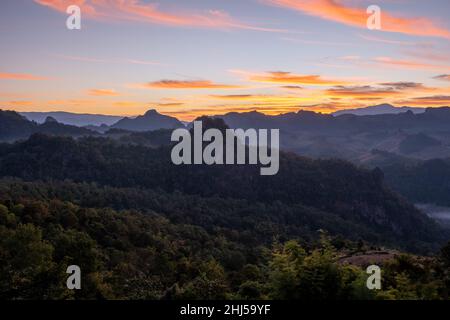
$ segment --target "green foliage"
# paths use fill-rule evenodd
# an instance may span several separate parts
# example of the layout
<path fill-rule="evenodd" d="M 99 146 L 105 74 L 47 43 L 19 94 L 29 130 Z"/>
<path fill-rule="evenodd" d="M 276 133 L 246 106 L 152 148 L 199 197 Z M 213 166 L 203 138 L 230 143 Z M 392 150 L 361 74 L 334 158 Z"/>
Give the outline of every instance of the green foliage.
<path fill-rule="evenodd" d="M 383 187 L 379 174 L 361 170 L 341 161 L 312 161 L 289 155 L 282 155 L 283 171 L 275 177 L 260 177 L 256 169 L 233 166 L 227 168 L 194 166 L 184 168 L 171 166 L 167 148 L 152 149 L 139 145 L 125 145 L 103 139 L 73 139 L 36 136 L 25 142 L 0 146 L 0 176 L 13 176 L 25 179 L 0 178 L 0 297 L 7 299 L 331 299 L 429 299 L 448 298 L 450 280 L 448 247 L 443 248 L 439 259 L 410 256 L 400 256 L 383 266 L 383 290 L 375 292 L 367 289 L 365 283 L 367 276 L 363 267 L 343 264 L 339 260 L 343 254 L 368 250 L 371 244 L 388 244 L 413 251 L 429 252 L 437 247 L 442 239 L 441 230 L 411 206 Z M 71 291 L 66 288 L 66 267 L 73 264 L 80 265 L 82 272 L 82 290 Z"/>
<path fill-rule="evenodd" d="M 326 238 L 322 236 L 319 247 L 312 250 L 308 253 L 294 241 L 289 241 L 280 249 L 276 250 L 270 263 L 270 297 L 276 299 L 328 300 L 335 299 L 367 299 L 371 297 L 364 280 L 364 287 L 362 284 L 364 278 L 361 270 L 355 267 L 347 266 L 343 266 L 337 263 L 337 254 L 334 249 Z"/>

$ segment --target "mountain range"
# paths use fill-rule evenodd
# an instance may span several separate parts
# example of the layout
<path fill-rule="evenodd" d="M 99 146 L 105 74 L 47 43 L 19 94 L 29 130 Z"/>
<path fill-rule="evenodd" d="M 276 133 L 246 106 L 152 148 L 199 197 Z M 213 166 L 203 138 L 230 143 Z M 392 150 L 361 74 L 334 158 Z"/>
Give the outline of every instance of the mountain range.
<path fill-rule="evenodd" d="M 272 116 L 253 111 L 244 113 L 233 112 L 212 117 L 223 119 L 230 128 L 280 129 L 280 141 L 282 149 L 315 158 L 341 158 L 357 163 L 367 164 L 374 166 L 383 161 L 380 156 L 389 154 L 421 160 L 450 157 L 450 107 L 424 109 L 424 111 L 415 113 L 408 108 L 406 112 L 371 115 L 355 115 L 346 113 L 341 115 L 322 114 L 304 110 Z M 54 121 L 50 124 L 46 122 L 39 124 L 13 112 L 0 111 L 0 140 L 7 141 L 26 138 L 35 133 L 56 133 L 69 136 L 102 135 L 121 137 L 128 132 L 143 132 L 184 127 L 184 123 L 173 117 L 161 114 L 152 109 L 143 115 L 132 118 L 123 118 L 109 126 L 105 124 L 99 126 L 89 125 L 82 127 L 69 126 L 59 122 L 56 118 L 50 116 Z M 385 110 L 395 108 L 389 105 L 380 105 L 366 108 L 368 110 Z M 383 152 L 374 154 L 374 149 Z"/>
<path fill-rule="evenodd" d="M 353 109 L 347 109 L 334 112 L 333 115 L 337 116 L 345 114 L 362 115 L 368 115 L 389 114 L 396 114 L 408 111 L 415 113 L 420 113 L 424 112 L 427 108 L 413 107 L 409 107 L 405 106 L 401 107 L 395 107 L 390 104 L 382 104 L 378 105 L 366 107 Z"/>
<path fill-rule="evenodd" d="M 35 133 L 39 133 L 53 135 L 61 135 L 77 137 L 79 136 L 96 135 L 99 133 L 85 128 L 63 124 L 58 122 L 53 117 L 47 117 L 45 121 L 40 124 L 30 121 L 23 116 L 13 111 L 4 111 L 0 110 L 0 141 L 14 141 L 20 139 L 25 139 Z"/>
<path fill-rule="evenodd" d="M 29 120 L 39 123 L 43 123 L 47 117 L 51 117 L 63 124 L 77 126 L 81 127 L 90 125 L 95 126 L 100 126 L 103 124 L 109 126 L 124 118 L 120 116 L 102 115 L 98 114 L 81 114 L 66 112 L 21 112 L 20 114 L 24 116 Z"/>
<path fill-rule="evenodd" d="M 43 123 L 48 116 L 52 117 L 60 123 L 77 126 L 92 126 L 99 127 L 103 125 L 110 126 L 114 125 L 120 120 L 126 118 L 122 116 L 117 116 L 97 114 L 82 114 L 58 111 L 54 112 L 20 112 L 20 114 L 24 116 L 29 120 L 39 123 Z M 336 116 L 344 114 L 365 115 L 390 114 L 398 114 L 410 110 L 414 113 L 419 113 L 424 112 L 426 108 L 410 107 L 405 106 L 403 107 L 395 107 L 389 104 L 379 104 L 381 105 L 370 106 L 362 108 L 352 109 L 348 109 L 337 111 L 331 114 Z M 181 121 L 185 126 L 189 123 Z M 136 117 L 130 117 L 131 120 Z"/>
<path fill-rule="evenodd" d="M 17 112 L 0 110 L 0 141 L 11 141 L 28 138 L 31 134 L 38 133 L 71 136 L 75 137 L 79 136 L 104 134 L 111 130 L 120 130 L 130 132 L 136 132 L 151 131 L 161 129 L 172 129 L 185 126 L 176 118 L 163 115 L 154 110 L 150 110 L 143 115 L 135 118 L 121 118 L 110 126 L 104 124 L 98 125 L 92 124 L 81 127 L 62 123 L 57 119 L 61 119 L 61 115 L 51 116 L 52 113 L 43 113 L 39 115 L 39 122 L 32 121 Z M 89 120 L 86 115 L 65 114 L 65 119 L 73 119 L 67 122 L 73 122 L 85 124 Z M 98 123 L 106 119 L 102 116 L 92 115 L 93 123 Z M 45 115 L 47 116 L 42 122 L 41 117 Z"/>
<path fill-rule="evenodd" d="M 423 113 L 414 113 L 410 110 L 398 114 L 360 115 L 344 114 L 336 116 L 306 111 L 302 111 L 270 116 L 258 112 L 238 113 L 231 113 L 215 116 L 223 119 L 231 128 L 280 128 L 280 143 L 282 148 L 303 155 L 312 157 L 341 158 L 359 163 L 368 158 L 374 149 L 422 160 L 450 157 L 450 108 L 445 106 L 440 108 L 427 108 Z"/>

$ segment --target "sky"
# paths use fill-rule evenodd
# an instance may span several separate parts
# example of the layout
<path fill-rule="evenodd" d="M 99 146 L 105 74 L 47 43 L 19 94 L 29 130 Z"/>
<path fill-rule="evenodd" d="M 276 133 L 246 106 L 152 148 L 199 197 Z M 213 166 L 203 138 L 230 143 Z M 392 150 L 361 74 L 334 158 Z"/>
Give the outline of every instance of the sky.
<path fill-rule="evenodd" d="M 185 120 L 193 120 L 196 116 L 253 111 L 275 114 L 305 110 L 328 113 L 344 109 L 387 103 L 402 106 L 436 107 L 450 105 L 450 0 L 440 0 L 166 0 L 154 1 L 134 0 L 0 0 L 0 108 L 19 111 L 62 111 L 130 116 L 141 114 L 150 109 Z M 71 30 L 66 27 L 69 5 L 77 5 L 81 10 L 81 30 Z M 381 30 L 371 30 L 367 26 L 369 5 L 377 5 L 381 10 Z"/>

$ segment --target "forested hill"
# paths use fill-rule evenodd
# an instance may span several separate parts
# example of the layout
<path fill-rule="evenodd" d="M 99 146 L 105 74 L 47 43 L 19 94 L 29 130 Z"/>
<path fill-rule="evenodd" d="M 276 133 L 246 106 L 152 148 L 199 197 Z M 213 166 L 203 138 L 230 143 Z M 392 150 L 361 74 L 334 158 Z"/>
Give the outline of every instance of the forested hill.
<path fill-rule="evenodd" d="M 76 140 L 71 138 L 34 135 L 28 141 L 0 145 L 0 177 L 13 176 L 29 181 L 44 180 L 71 180 L 75 182 L 94 182 L 99 185 L 117 188 L 127 188 L 127 196 L 119 197 L 127 207 L 150 210 L 156 208 L 161 201 L 167 201 L 176 206 L 177 218 L 183 220 L 183 212 L 187 216 L 197 210 L 205 220 L 197 219 L 195 223 L 217 228 L 233 225 L 242 216 L 251 215 L 249 227 L 261 228 L 267 219 L 276 221 L 279 228 L 290 226 L 292 237 L 303 237 L 305 229 L 312 233 L 318 229 L 323 228 L 351 239 L 361 238 L 373 243 L 388 244 L 412 251 L 429 252 L 437 248 L 445 239 L 443 232 L 425 215 L 384 187 L 382 175 L 379 171 L 369 171 L 358 169 L 345 161 L 325 160 L 315 161 L 289 154 L 281 153 L 279 174 L 272 176 L 260 176 L 258 167 L 245 165 L 237 166 L 175 166 L 170 161 L 170 147 L 150 148 L 139 145 L 125 145 L 103 138 L 83 138 Z M 160 190 L 159 194 L 167 194 L 167 198 L 154 202 L 146 202 L 141 193 L 150 190 Z M 273 237 L 281 233 L 278 229 L 268 230 Z M 105 202 L 105 206 L 121 205 L 112 199 L 111 203 Z M 238 201 L 246 201 L 248 205 L 243 205 Z M 185 197 L 193 197 L 188 203 Z M 195 207 L 197 202 L 202 208 Z M 219 207 L 213 203 L 221 203 Z"/>

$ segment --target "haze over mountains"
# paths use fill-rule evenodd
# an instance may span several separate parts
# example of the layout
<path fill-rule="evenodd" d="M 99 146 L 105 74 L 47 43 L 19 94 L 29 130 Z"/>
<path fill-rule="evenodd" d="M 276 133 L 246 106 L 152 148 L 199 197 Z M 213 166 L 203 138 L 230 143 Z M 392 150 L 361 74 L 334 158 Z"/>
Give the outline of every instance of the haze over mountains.
<path fill-rule="evenodd" d="M 222 118 L 231 128 L 280 128 L 280 144 L 283 149 L 311 157 L 340 158 L 359 163 L 365 163 L 373 160 L 373 151 L 379 150 L 396 155 L 425 160 L 435 158 L 443 158 L 450 157 L 450 107 L 441 108 L 429 108 L 421 113 L 414 113 L 410 110 L 402 113 L 356 116 L 358 115 L 346 114 L 336 116 L 305 111 L 301 111 L 273 116 L 268 116 L 258 112 L 238 113 L 232 113 L 216 116 Z"/>
<path fill-rule="evenodd" d="M 230 128 L 280 129 L 281 137 L 280 141 L 282 149 L 315 158 L 340 158 L 372 166 L 376 166 L 396 156 L 420 160 L 450 157 L 450 107 L 434 108 L 396 108 L 390 105 L 385 104 L 361 109 L 345 111 L 339 115 L 324 114 L 301 110 L 296 112 L 270 116 L 255 111 L 243 113 L 233 112 L 212 117 L 222 118 Z M 89 118 L 85 115 L 65 114 L 65 119 L 85 125 L 84 128 L 65 125 L 59 121 L 61 115 L 57 113 L 56 122 L 51 125 L 47 123 L 39 124 L 29 121 L 15 113 L 0 112 L 0 121 L 2 125 L 0 132 L 0 140 L 13 140 L 17 138 L 25 138 L 36 132 L 56 133 L 74 136 L 105 134 L 112 129 L 134 132 L 142 132 L 183 127 L 183 123 L 176 118 L 161 114 L 152 109 L 143 115 L 133 118 L 123 118 L 110 125 L 103 124 L 99 126 L 100 122 L 114 119 L 108 116 L 92 115 L 93 124 L 87 125 Z M 355 115 L 347 112 L 366 113 L 382 112 L 374 115 Z M 42 112 L 39 117 L 45 116 Z"/>
<path fill-rule="evenodd" d="M 48 116 L 53 117 L 59 122 L 65 124 L 79 126 L 98 126 L 105 125 L 110 126 L 127 117 L 97 114 L 82 114 L 58 111 L 60 112 L 20 112 L 21 115 L 32 121 L 39 123 L 43 123 Z M 334 112 L 332 115 L 352 114 L 357 115 L 397 114 L 410 110 L 414 113 L 419 113 L 424 112 L 426 108 L 410 107 L 395 107 L 389 104 L 381 104 L 377 105 L 354 109 L 347 109 Z M 129 117 L 129 119 L 134 119 L 137 117 Z"/>
<path fill-rule="evenodd" d="M 120 116 L 116 116 L 95 114 L 81 114 L 66 112 L 20 112 L 20 114 L 24 116 L 28 119 L 35 122 L 39 123 L 43 123 L 48 116 L 52 117 L 59 122 L 64 124 L 78 126 L 86 126 L 90 125 L 95 126 L 100 126 L 104 124 L 109 126 L 124 118 L 125 117 Z"/>
<path fill-rule="evenodd" d="M 53 135 L 64 135 L 76 137 L 87 135 L 97 135 L 98 133 L 85 128 L 58 123 L 53 117 L 47 117 L 45 121 L 41 124 L 27 120 L 25 117 L 13 111 L 4 111 L 0 110 L 0 141 L 13 141 L 21 139 L 26 139 L 31 135 L 35 133 L 39 133 Z"/>

